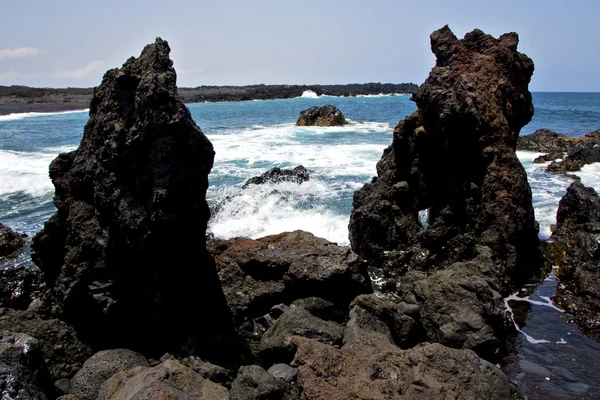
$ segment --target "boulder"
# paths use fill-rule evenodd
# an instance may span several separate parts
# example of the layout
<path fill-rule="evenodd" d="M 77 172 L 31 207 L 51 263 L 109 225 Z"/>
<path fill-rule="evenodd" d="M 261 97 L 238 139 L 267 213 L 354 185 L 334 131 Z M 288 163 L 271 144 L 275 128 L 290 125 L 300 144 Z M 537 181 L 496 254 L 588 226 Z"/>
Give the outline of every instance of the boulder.
<path fill-rule="evenodd" d="M 126 347 L 159 355 L 168 349 L 197 337 L 196 351 L 216 352 L 216 348 L 207 335 L 219 336 L 219 331 L 226 329 L 229 317 L 213 261 L 205 250 L 205 235 L 209 212 L 205 197 L 214 156 L 213 147 L 194 121 L 177 93 L 176 75 L 167 42 L 157 37 L 156 42 L 145 47 L 139 57 L 128 59 L 123 66 L 107 71 L 91 100 L 89 117 L 79 148 L 69 153 L 60 154 L 50 165 L 50 177 L 55 187 L 54 203 L 58 209 L 32 241 L 32 258 L 43 272 L 47 288 L 43 297 L 52 314 L 72 324 L 84 339 L 98 348 Z M 194 318 L 190 318 L 189 310 L 194 310 Z"/>
<path fill-rule="evenodd" d="M 77 334 L 71 326 L 56 318 L 48 319 L 41 318 L 39 314 L 29 311 L 16 310 L 8 308 L 0 308 L 0 330 L 5 330 L 24 333 L 36 339 L 43 357 L 49 370 L 52 381 L 68 378 L 70 379 L 92 353 L 90 348 L 79 340 Z"/>
<path fill-rule="evenodd" d="M 2 330 L 0 334 L 0 393 L 3 399 L 46 400 L 53 392 L 50 376 L 42 355 L 39 342 L 31 336 L 21 333 L 14 333 Z"/>
<path fill-rule="evenodd" d="M 348 124 L 342 112 L 333 105 L 328 104 L 324 106 L 314 106 L 300 112 L 299 118 L 296 123 L 296 126 L 340 126 Z"/>
<path fill-rule="evenodd" d="M 314 316 L 306 310 L 300 307 L 292 306 L 282 314 L 268 330 L 261 337 L 260 345 L 261 359 L 266 361 L 275 362 L 288 362 L 292 360 L 295 349 L 290 340 L 292 336 L 301 336 L 315 339 L 325 343 L 336 344 L 341 344 L 343 331 L 342 326 L 336 322 L 326 321 Z"/>
<path fill-rule="evenodd" d="M 275 378 L 261 367 L 256 365 L 249 365 L 240 368 L 236 379 L 232 385 L 230 395 L 231 400 L 267 400 L 274 399 L 289 400 L 301 398 L 296 389 L 281 379 Z"/>
<path fill-rule="evenodd" d="M 504 34 L 497 39 L 476 29 L 459 41 L 447 26 L 431 34 L 431 45 L 437 61 L 428 78 L 412 96 L 419 109 L 397 124 L 391 146 L 386 149 L 377 165 L 378 176 L 355 193 L 349 228 L 352 249 L 376 267 L 375 271 L 382 279 L 382 290 L 399 295 L 406 304 L 420 308 L 419 322 L 426 330 L 429 338 L 454 347 L 482 350 L 481 355 L 497 354 L 503 337 L 503 322 L 497 320 L 497 300 L 538 274 L 541 265 L 537 224 L 535 220 L 530 189 L 525 171 L 518 159 L 515 150 L 520 129 L 531 120 L 534 111 L 528 86 L 533 71 L 533 61 L 517 51 L 518 37 L 515 33 Z M 462 313 L 452 322 L 439 311 L 440 307 Z M 461 273 L 462 263 L 469 263 L 470 278 Z M 487 254 L 485 263 L 471 262 L 483 253 Z M 417 286 L 425 290 L 422 298 L 415 292 Z M 464 296 L 477 302 L 468 305 Z"/>
<path fill-rule="evenodd" d="M 0 223 L 0 262 L 15 256 L 17 252 L 25 246 L 26 242 L 27 235 L 23 233 L 18 233 L 6 226 Z"/>
<path fill-rule="evenodd" d="M 555 151 L 536 157 L 533 161 L 533 163 L 539 164 L 548 162 L 563 158 L 565 153 L 561 151 Z"/>
<path fill-rule="evenodd" d="M 102 384 L 113 375 L 118 372 L 128 370 L 137 366 L 149 366 L 148 360 L 140 354 L 126 349 L 114 349 L 101 351 L 95 354 L 85 362 L 81 368 L 70 381 L 70 394 L 73 394 L 84 400 L 95 400 L 98 396 Z"/>
<path fill-rule="evenodd" d="M 275 167 L 267 171 L 263 174 L 259 176 L 253 177 L 247 180 L 243 186 L 244 189 L 252 185 L 271 183 L 290 182 L 300 184 L 309 180 L 309 176 L 308 172 L 304 166 L 300 165 L 292 169 L 280 169 L 279 167 Z"/>
<path fill-rule="evenodd" d="M 227 240 L 215 239 L 208 242 L 208 248 L 216 260 L 218 272 L 227 302 L 237 322 L 247 317 L 255 318 L 265 314 L 275 305 L 282 303 L 290 304 L 293 300 L 314 296 L 330 301 L 339 309 L 345 310 L 352 299 L 358 295 L 372 292 L 366 264 L 346 246 L 340 246 L 305 231 L 293 231 L 265 237 L 258 239 L 236 238 Z"/>
<path fill-rule="evenodd" d="M 102 385 L 97 400 L 116 400 L 137 399 L 141 400 L 160 399 L 195 399 L 218 400 L 229 400 L 228 390 L 224 387 L 201 377 L 191 369 L 173 360 L 167 360 L 153 368 L 140 366 L 116 373 Z"/>
<path fill-rule="evenodd" d="M 565 196 L 561 199 L 557 213 L 557 224 L 547 251 L 553 263 L 559 266 L 558 277 L 560 283 L 557 289 L 557 295 L 553 298 L 557 305 L 565 310 L 567 320 L 576 322 L 584 333 L 600 341 L 600 245 L 598 241 L 600 234 L 600 199 L 594 189 L 575 181 L 567 190 Z"/>

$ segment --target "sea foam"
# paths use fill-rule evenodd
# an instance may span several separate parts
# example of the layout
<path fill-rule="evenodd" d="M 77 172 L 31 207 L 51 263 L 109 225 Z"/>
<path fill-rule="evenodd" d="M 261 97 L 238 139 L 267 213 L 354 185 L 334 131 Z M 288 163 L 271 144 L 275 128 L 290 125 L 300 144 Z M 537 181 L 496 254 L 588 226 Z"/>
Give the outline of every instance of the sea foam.
<path fill-rule="evenodd" d="M 39 117 L 49 117 L 49 116 L 70 114 L 83 113 L 89 112 L 89 109 L 84 109 L 82 110 L 77 110 L 54 112 L 36 112 L 18 113 L 14 113 L 6 115 L 0 115 L 0 121 L 12 121 L 21 120 L 26 118 Z"/>

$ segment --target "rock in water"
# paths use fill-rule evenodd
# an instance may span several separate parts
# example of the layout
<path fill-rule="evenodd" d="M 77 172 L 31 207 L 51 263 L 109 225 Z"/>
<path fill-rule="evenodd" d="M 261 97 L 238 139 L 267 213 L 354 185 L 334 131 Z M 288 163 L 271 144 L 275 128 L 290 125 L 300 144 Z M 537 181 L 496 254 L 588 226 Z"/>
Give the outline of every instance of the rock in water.
<path fill-rule="evenodd" d="M 0 262 L 15 256 L 18 250 L 24 247 L 26 243 L 27 234 L 20 234 L 14 231 L 10 228 L 0 223 Z"/>
<path fill-rule="evenodd" d="M 209 334 L 218 330 L 219 321 L 227 318 L 226 305 L 212 259 L 206 251 L 205 234 L 209 212 L 205 197 L 214 157 L 213 147 L 196 124 L 177 93 L 176 74 L 169 57 L 170 49 L 166 41 L 157 38 L 154 44 L 146 46 L 139 57 L 128 59 L 122 67 L 107 71 L 100 86 L 96 87 L 90 106 L 90 115 L 80 146 L 72 152 L 60 155 L 50 164 L 50 176 L 55 187 L 54 203 L 58 209 L 32 243 L 32 258 L 44 273 L 47 287 L 44 297 L 53 314 L 72 324 L 84 338 L 98 347 L 127 347 L 133 349 L 163 351 L 162 346 L 186 340 L 192 332 Z"/>
<path fill-rule="evenodd" d="M 447 26 L 431 34 L 432 49 L 438 60 L 425 83 L 413 94 L 419 110 L 396 125 L 392 145 L 386 149 L 377 166 L 378 178 L 355 193 L 353 210 L 350 221 L 350 238 L 353 249 L 363 257 L 394 269 L 422 269 L 473 258 L 475 244 L 490 246 L 500 262 L 499 275 L 519 279 L 527 265 L 535 265 L 538 243 L 537 230 L 526 173 L 516 156 L 515 149 L 520 128 L 529 122 L 534 112 L 528 85 L 534 69 L 532 60 L 517 51 L 518 36 L 514 33 L 504 34 L 498 40 L 476 29 L 459 41 Z"/>
<path fill-rule="evenodd" d="M 300 165 L 292 169 L 283 169 L 276 167 L 270 169 L 261 175 L 250 178 L 244 183 L 243 187 L 244 189 L 254 184 L 255 185 L 267 183 L 291 182 L 299 184 L 309 180 L 309 176 L 308 172 L 304 166 Z"/>
<path fill-rule="evenodd" d="M 308 109 L 301 111 L 295 126 L 340 126 L 348 124 L 342 112 L 334 106 L 329 104 L 321 107 L 317 106 L 313 106 Z"/>
<path fill-rule="evenodd" d="M 548 249 L 553 264 L 560 265 L 558 277 L 560 282 L 555 300 L 559 306 L 565 309 L 568 320 L 576 322 L 584 333 L 600 341 L 600 246 L 599 242 L 600 232 L 600 199 L 593 188 L 586 187 L 578 182 L 574 182 L 567 190 L 565 196 L 561 199 L 557 213 L 557 226 Z"/>
<path fill-rule="evenodd" d="M 378 177 L 355 193 L 349 229 L 352 249 L 365 259 L 378 266 L 385 281 L 381 289 L 397 294 L 407 305 L 419 308 L 419 319 L 429 339 L 451 347 L 472 349 L 484 358 L 497 360 L 505 336 L 502 297 L 539 269 L 539 251 L 538 226 L 534 218 L 531 193 L 526 174 L 515 153 L 519 131 L 533 116 L 533 107 L 528 86 L 534 68 L 532 60 L 517 51 L 518 36 L 514 33 L 504 34 L 498 40 L 476 29 L 459 41 L 447 26 L 431 34 L 431 44 L 438 61 L 427 79 L 413 95 L 419 109 L 395 127 L 392 145 L 386 149 L 377 166 Z"/>

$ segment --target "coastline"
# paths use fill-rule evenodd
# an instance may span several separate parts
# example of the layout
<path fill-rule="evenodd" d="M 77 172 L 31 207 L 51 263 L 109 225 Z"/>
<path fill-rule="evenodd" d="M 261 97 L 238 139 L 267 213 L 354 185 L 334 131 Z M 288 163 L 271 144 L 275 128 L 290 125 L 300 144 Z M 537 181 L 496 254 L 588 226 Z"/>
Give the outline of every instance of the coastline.
<path fill-rule="evenodd" d="M 366 83 L 364 84 L 325 85 L 260 85 L 238 86 L 201 86 L 194 88 L 177 88 L 183 103 L 215 102 L 230 102 L 260 100 L 283 99 L 301 97 L 305 91 L 311 91 L 318 95 L 345 97 L 375 95 L 410 94 L 419 87 L 412 83 L 393 84 L 389 83 Z M 0 86 L 0 115 L 4 115 L 34 112 L 54 112 L 83 110 L 89 108 L 89 104 L 93 94 L 93 88 L 66 88 L 62 89 L 48 88 L 34 88 L 23 86 Z"/>

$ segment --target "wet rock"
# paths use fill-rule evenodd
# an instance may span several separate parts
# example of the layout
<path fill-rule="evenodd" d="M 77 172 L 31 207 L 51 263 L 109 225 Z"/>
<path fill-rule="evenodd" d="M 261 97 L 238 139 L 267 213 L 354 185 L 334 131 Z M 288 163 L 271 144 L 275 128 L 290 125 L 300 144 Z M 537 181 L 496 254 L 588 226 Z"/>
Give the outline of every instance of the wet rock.
<path fill-rule="evenodd" d="M 73 328 L 60 319 L 43 319 L 38 314 L 31 311 L 16 310 L 5 308 L 0 308 L 0 330 L 7 330 L 23 333 L 37 339 L 42 354 L 50 373 L 52 381 L 67 378 L 71 378 L 84 362 L 88 358 L 92 355 L 91 349 L 79 340 Z"/>
<path fill-rule="evenodd" d="M 332 320 L 338 322 L 344 322 L 348 316 L 347 309 L 339 307 L 336 303 L 317 297 L 310 297 L 294 300 L 291 304 L 305 309 L 315 316 L 325 320 Z"/>
<path fill-rule="evenodd" d="M 48 394 L 53 393 L 49 372 L 44 362 L 38 341 L 31 336 L 21 333 L 14 333 L 6 331 L 0 331 L 0 393 L 3 399 L 46 400 Z"/>
<path fill-rule="evenodd" d="M 593 188 L 586 187 L 578 182 L 574 182 L 569 188 L 559 204 L 556 229 L 551 237 L 552 242 L 548 246 L 547 252 L 555 263 L 559 266 L 557 295 L 554 299 L 557 305 L 564 309 L 569 318 L 575 321 L 584 333 L 600 341 L 600 271 L 598 267 L 600 258 L 600 199 Z"/>
<path fill-rule="evenodd" d="M 553 366 L 555 367 L 551 367 L 551 372 L 556 375 L 563 379 L 564 381 L 571 382 L 578 382 L 578 379 L 570 372 L 564 368 L 559 366 Z"/>
<path fill-rule="evenodd" d="M 27 235 L 23 233 L 18 233 L 11 229 L 11 228 L 0 223 L 0 262 L 15 256 L 18 251 L 25 246 L 26 242 Z"/>
<path fill-rule="evenodd" d="M 546 368 L 540 365 L 525 359 L 519 360 L 519 366 L 524 373 L 530 375 L 534 376 L 534 377 L 543 379 L 551 376 L 551 372 Z"/>
<path fill-rule="evenodd" d="M 286 364 L 279 363 L 281 364 L 276 364 L 270 367 L 267 371 L 271 375 L 276 378 L 281 379 L 288 383 L 292 382 L 298 374 L 297 368 L 292 367 Z"/>
<path fill-rule="evenodd" d="M 377 166 L 378 177 L 355 193 L 349 228 L 351 245 L 355 252 L 376 266 L 377 274 L 383 278 L 382 290 L 397 294 L 406 304 L 418 304 L 421 321 L 429 337 L 450 346 L 471 348 L 488 357 L 501 351 L 504 326 L 497 304 L 501 297 L 539 273 L 540 261 L 538 226 L 535 220 L 527 176 L 515 153 L 519 131 L 533 116 L 533 107 L 528 85 L 533 72 L 533 62 L 517 50 L 518 36 L 513 32 L 496 39 L 476 29 L 459 41 L 447 26 L 431 34 L 432 49 L 437 58 L 436 66 L 414 95 L 419 110 L 396 125 L 392 145 L 386 149 Z M 461 263 L 469 263 L 470 277 L 460 275 Z M 417 283 L 425 297 L 421 297 L 407 282 Z M 451 316 L 440 312 L 440 307 L 457 312 Z M 485 263 L 472 262 L 484 253 Z M 439 280 L 460 278 L 460 283 Z M 475 304 L 466 303 L 465 297 L 475 300 Z"/>
<path fill-rule="evenodd" d="M 332 321 L 327 321 L 317 318 L 301 307 L 292 306 L 277 319 L 273 325 L 262 335 L 260 343 L 260 356 L 262 360 L 274 362 L 283 362 L 290 361 L 293 357 L 294 351 L 294 347 L 290 342 L 291 336 L 300 336 L 315 339 L 324 343 L 337 344 L 341 344 L 342 338 L 342 326 Z"/>
<path fill-rule="evenodd" d="M 289 400 L 301 398 L 294 387 L 290 386 L 283 380 L 274 377 L 262 368 L 256 365 L 244 366 L 239 369 L 238 375 L 232 386 L 230 393 L 231 400 L 254 400 L 258 399 L 263 400 L 274 399 Z"/>
<path fill-rule="evenodd" d="M 46 223 L 44 229 L 33 239 L 32 258 L 44 274 L 47 287 L 44 299 L 52 314 L 72 324 L 85 340 L 101 348 L 125 347 L 159 354 L 196 337 L 196 351 L 216 351 L 216 346 L 205 336 L 227 328 L 228 313 L 212 259 L 205 250 L 205 235 L 209 212 L 205 197 L 214 156 L 213 147 L 196 124 L 177 93 L 176 74 L 169 56 L 170 49 L 167 42 L 157 38 L 155 43 L 146 46 L 138 58 L 129 58 L 122 67 L 107 71 L 91 100 L 89 117 L 79 148 L 69 153 L 61 154 L 50 164 L 50 176 L 55 187 L 54 202 L 58 210 Z M 211 321 L 211 329 L 207 330 L 197 320 Z M 189 317 L 189 309 L 194 309 L 194 318 Z"/>
<path fill-rule="evenodd" d="M 583 145 L 577 145 L 570 150 L 565 158 L 561 161 L 553 161 L 546 169 L 547 172 L 559 172 L 564 173 L 569 172 L 580 171 L 584 165 L 600 162 L 600 140 L 598 140 L 598 143 L 587 143 Z M 600 139 L 600 133 L 597 137 Z"/>
<path fill-rule="evenodd" d="M 304 166 L 300 165 L 292 169 L 282 169 L 278 167 L 273 168 L 261 175 L 248 179 L 242 188 L 246 188 L 252 185 L 271 183 L 290 182 L 300 184 L 309 180 L 309 176 L 308 172 Z"/>
<path fill-rule="evenodd" d="M 556 152 L 552 152 L 536 157 L 533 161 L 533 163 L 545 163 L 551 161 L 558 160 L 556 159 L 561 159 L 564 157 L 565 153 L 561 151 L 554 151 Z"/>
<path fill-rule="evenodd" d="M 229 399 L 228 390 L 224 387 L 201 377 L 191 369 L 173 360 L 167 360 L 152 368 L 140 366 L 124 371 L 118 372 L 104 383 L 97 398 L 99 400 L 114 400 L 137 399 L 141 400 L 160 399 L 192 399 L 225 400 Z"/>
<path fill-rule="evenodd" d="M 0 269 L 0 307 L 8 307 L 18 309 L 26 309 L 34 298 L 40 294 L 40 285 L 42 281 L 41 277 L 41 273 L 38 268 L 25 266 L 19 266 Z"/>
<path fill-rule="evenodd" d="M 126 349 L 114 349 L 101 351 L 95 354 L 85 362 L 81 368 L 70 381 L 70 394 L 73 394 L 84 400 L 92 400 L 96 399 L 103 383 L 113 375 L 118 372 L 128 370 L 137 366 L 148 366 L 148 360 L 140 354 Z"/>
<path fill-rule="evenodd" d="M 342 112 L 334 106 L 329 104 L 324 106 L 314 106 L 300 112 L 299 118 L 296 123 L 296 126 L 340 126 L 348 124 Z"/>

